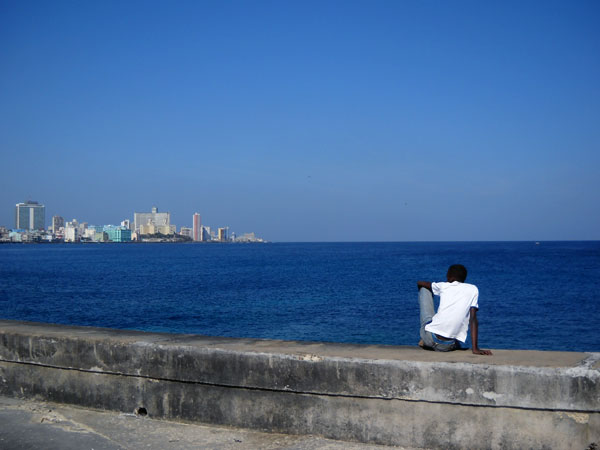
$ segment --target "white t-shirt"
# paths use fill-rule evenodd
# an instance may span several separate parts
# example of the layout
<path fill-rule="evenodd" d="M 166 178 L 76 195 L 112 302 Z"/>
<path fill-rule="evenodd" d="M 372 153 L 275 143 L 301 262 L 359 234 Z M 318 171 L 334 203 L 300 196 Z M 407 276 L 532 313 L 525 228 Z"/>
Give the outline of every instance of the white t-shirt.
<path fill-rule="evenodd" d="M 425 326 L 425 330 L 441 336 L 458 340 L 462 342 L 466 340 L 471 307 L 478 308 L 478 288 L 474 285 L 455 281 L 451 283 L 447 282 L 432 283 L 432 290 L 434 295 L 440 296 L 440 304 L 437 312 L 433 317 L 431 322 Z"/>

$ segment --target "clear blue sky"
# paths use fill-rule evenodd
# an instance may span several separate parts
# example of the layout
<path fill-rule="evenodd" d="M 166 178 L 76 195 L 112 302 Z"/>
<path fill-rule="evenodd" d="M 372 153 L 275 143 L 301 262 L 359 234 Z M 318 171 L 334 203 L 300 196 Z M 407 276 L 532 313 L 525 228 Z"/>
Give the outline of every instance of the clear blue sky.
<path fill-rule="evenodd" d="M 170 213 L 176 226 L 191 226 L 193 212 L 201 212 L 203 223 L 256 234 L 272 241 L 451 240 L 525 240 L 600 239 L 600 1 L 304 1 L 0 1 L 0 225 L 14 227 L 14 204 L 30 199 L 46 204 L 47 222 L 54 213 L 94 224 L 116 223 L 155 206 Z"/>

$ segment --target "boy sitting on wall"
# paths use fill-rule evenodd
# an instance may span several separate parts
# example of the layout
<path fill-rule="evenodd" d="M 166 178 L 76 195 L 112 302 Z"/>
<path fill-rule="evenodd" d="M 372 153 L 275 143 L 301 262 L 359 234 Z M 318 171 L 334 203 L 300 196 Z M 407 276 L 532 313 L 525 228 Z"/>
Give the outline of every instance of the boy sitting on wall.
<path fill-rule="evenodd" d="M 472 353 L 482 355 L 492 355 L 491 351 L 478 349 L 478 323 L 476 314 L 478 309 L 478 288 L 474 285 L 465 283 L 467 271 L 463 265 L 456 264 L 449 267 L 447 274 L 447 282 L 438 282 L 418 281 L 421 326 L 420 331 L 421 340 L 418 345 L 425 349 L 445 352 L 460 349 L 459 341 L 465 343 L 469 323 L 471 332 Z M 438 310 L 435 314 L 433 295 L 438 295 L 440 299 Z"/>

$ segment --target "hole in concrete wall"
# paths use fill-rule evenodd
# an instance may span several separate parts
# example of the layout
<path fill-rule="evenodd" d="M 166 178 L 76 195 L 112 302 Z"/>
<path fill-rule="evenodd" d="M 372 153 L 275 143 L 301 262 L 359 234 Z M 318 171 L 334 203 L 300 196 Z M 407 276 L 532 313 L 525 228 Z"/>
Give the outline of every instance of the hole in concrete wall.
<path fill-rule="evenodd" d="M 139 407 L 134 410 L 135 414 L 139 416 L 145 416 L 147 415 L 147 411 L 146 408 L 142 407 Z"/>

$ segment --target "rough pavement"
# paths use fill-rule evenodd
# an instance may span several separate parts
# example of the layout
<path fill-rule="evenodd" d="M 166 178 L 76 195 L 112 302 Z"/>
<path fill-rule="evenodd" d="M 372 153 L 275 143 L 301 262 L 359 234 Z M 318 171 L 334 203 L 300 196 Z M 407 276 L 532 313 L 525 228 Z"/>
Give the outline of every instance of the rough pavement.
<path fill-rule="evenodd" d="M 91 410 L 59 404 L 10 398 L 0 396 L 0 450 L 7 450 L 93 450 L 112 450 L 135 449 L 162 450 L 212 449 L 233 450 L 249 449 L 332 450 L 353 449 L 380 450 L 388 448 L 402 449 L 400 447 L 388 447 L 330 440 L 314 436 L 299 436 L 260 432 L 233 428 L 181 423 L 153 419 L 139 415 Z"/>

